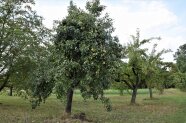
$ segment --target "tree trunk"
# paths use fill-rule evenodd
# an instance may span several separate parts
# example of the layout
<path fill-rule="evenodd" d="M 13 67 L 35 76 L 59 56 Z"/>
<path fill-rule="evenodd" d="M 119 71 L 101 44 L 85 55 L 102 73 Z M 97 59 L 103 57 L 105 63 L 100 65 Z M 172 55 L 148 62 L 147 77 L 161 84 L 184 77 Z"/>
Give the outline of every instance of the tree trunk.
<path fill-rule="evenodd" d="M 12 96 L 13 94 L 13 86 L 10 86 L 10 89 L 9 96 Z"/>
<path fill-rule="evenodd" d="M 120 89 L 119 92 L 120 90 L 120 96 L 123 96 L 124 94 L 124 90 Z"/>
<path fill-rule="evenodd" d="M 73 97 L 73 90 L 74 89 L 70 88 L 67 93 L 67 101 L 65 111 L 66 114 L 69 115 L 71 114 L 72 101 Z"/>
<path fill-rule="evenodd" d="M 131 104 L 135 104 L 136 102 L 137 91 L 137 87 L 136 86 L 133 90 L 132 94 L 131 103 Z"/>
<path fill-rule="evenodd" d="M 149 89 L 150 99 L 153 99 L 153 95 L 152 88 L 150 86 Z"/>
<path fill-rule="evenodd" d="M 4 80 L 2 85 L 0 85 L 0 92 L 1 92 L 3 88 L 7 85 L 10 75 L 11 74 L 7 74 L 6 78 L 4 79 L 6 80 Z"/>

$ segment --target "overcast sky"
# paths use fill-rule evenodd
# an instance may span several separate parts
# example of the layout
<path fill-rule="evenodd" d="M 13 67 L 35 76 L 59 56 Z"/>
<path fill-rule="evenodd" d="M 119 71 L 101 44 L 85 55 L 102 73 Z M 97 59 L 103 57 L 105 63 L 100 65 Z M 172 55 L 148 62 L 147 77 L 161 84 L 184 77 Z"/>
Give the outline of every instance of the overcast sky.
<path fill-rule="evenodd" d="M 164 61 L 173 61 L 173 55 L 180 45 L 183 45 L 186 41 L 186 0 L 100 0 L 102 4 L 106 6 L 105 12 L 109 13 L 110 17 L 114 20 L 114 26 L 116 29 L 114 34 L 118 36 L 121 44 L 126 44 L 130 39 L 130 35 L 135 35 L 136 32 L 136 28 L 140 28 L 141 34 L 141 39 L 160 36 L 163 39 L 159 41 L 153 41 L 153 43 L 158 43 L 158 49 L 170 49 L 174 52 L 163 55 Z M 67 8 L 69 4 L 70 0 L 35 0 L 36 4 L 35 8 L 39 15 L 44 16 L 44 23 L 47 27 L 52 28 L 53 20 L 62 20 L 67 14 Z M 75 4 L 79 7 L 84 9 L 85 3 L 86 5 L 86 0 L 73 0 Z"/>

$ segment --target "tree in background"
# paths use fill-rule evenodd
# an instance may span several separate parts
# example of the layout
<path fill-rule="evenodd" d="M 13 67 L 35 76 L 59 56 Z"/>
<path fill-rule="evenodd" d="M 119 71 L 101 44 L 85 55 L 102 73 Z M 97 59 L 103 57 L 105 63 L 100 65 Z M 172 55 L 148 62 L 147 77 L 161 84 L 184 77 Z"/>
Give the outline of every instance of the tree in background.
<path fill-rule="evenodd" d="M 177 66 L 180 71 L 180 72 L 185 73 L 186 73 L 186 44 L 182 45 L 181 45 L 175 54 L 174 57 L 176 61 Z"/>
<path fill-rule="evenodd" d="M 44 46 L 47 33 L 46 34 L 46 29 L 42 24 L 42 18 L 36 14 L 36 12 L 32 10 L 31 6 L 35 3 L 34 2 L 33 0 L 0 0 L 0 55 L 0 91 L 6 86 L 12 85 L 17 87 L 21 84 L 23 84 L 23 79 L 24 81 L 28 74 L 34 64 L 31 59 L 35 57 L 35 53 L 40 49 L 37 47 L 42 47 Z"/>
<path fill-rule="evenodd" d="M 121 71 L 119 77 L 121 82 L 122 80 L 128 87 L 128 88 L 132 90 L 131 104 L 135 104 L 136 102 L 136 97 L 138 88 L 145 84 L 144 73 L 145 68 L 144 66 L 146 65 L 146 61 L 145 56 L 146 58 L 146 53 L 147 49 L 141 47 L 145 44 L 148 43 L 152 40 L 154 39 L 158 39 L 159 38 L 155 38 L 145 39 L 141 41 L 140 40 L 140 33 L 138 29 L 137 32 L 136 36 L 132 36 L 132 42 L 129 43 L 126 47 L 126 51 L 124 51 L 128 54 L 126 56 L 128 60 L 128 63 L 122 63 L 121 66 Z"/>
<path fill-rule="evenodd" d="M 111 35 L 114 30 L 112 25 L 112 21 L 107 14 L 103 16 L 101 14 L 105 7 L 106 6 L 100 5 L 100 0 L 95 0 L 92 2 L 87 2 L 86 7 L 86 11 L 79 8 L 71 1 L 68 9 L 68 13 L 67 17 L 60 21 L 56 29 L 57 34 L 55 35 L 53 55 L 52 56 L 53 62 L 52 71 L 54 79 L 55 87 L 52 83 L 50 86 L 46 86 L 45 91 L 50 90 L 44 93 L 42 89 L 37 88 L 38 85 L 36 81 L 35 87 L 37 94 L 36 92 L 35 97 L 41 100 L 35 100 L 39 102 L 46 99 L 54 86 L 58 98 L 66 101 L 65 113 L 71 114 L 72 103 L 74 91 L 74 89 L 80 89 L 83 98 L 86 99 L 92 97 L 96 100 L 100 98 L 105 105 L 107 110 L 111 110 L 109 99 L 104 96 L 103 90 L 109 88 L 112 81 L 113 81 L 113 77 L 117 67 L 117 62 L 120 60 L 121 46 L 118 42 L 118 38 Z M 45 86 L 50 80 L 42 85 Z M 47 95 L 41 95 L 46 94 Z"/>
<path fill-rule="evenodd" d="M 128 91 L 129 93 L 128 88 L 124 82 L 120 82 L 118 78 L 112 83 L 112 88 L 110 89 L 114 89 L 119 90 L 119 95 L 122 96 L 124 95 L 124 91 L 127 90 L 127 93 Z"/>
<path fill-rule="evenodd" d="M 177 83 L 177 87 L 179 87 L 182 91 L 186 91 L 186 44 L 182 44 L 184 45 L 181 45 L 175 54 L 174 57 L 176 61 L 176 65 L 177 65 L 179 71 L 178 72 L 175 76 L 175 80 Z"/>
<path fill-rule="evenodd" d="M 182 91 L 186 91 L 186 73 L 184 73 L 178 72 L 174 74 L 174 81 L 176 84 L 175 83 L 176 87 L 177 87 Z"/>
<path fill-rule="evenodd" d="M 145 63 L 143 67 L 144 67 L 144 79 L 146 83 L 148 88 L 149 88 L 149 91 L 150 99 L 153 99 L 153 95 L 152 88 L 155 87 L 160 88 L 158 87 L 162 84 L 160 84 L 162 80 L 163 79 L 159 79 L 161 78 L 160 69 L 162 69 L 158 67 L 161 65 L 159 64 L 163 62 L 161 58 L 161 56 L 165 53 L 167 53 L 171 51 L 169 50 L 163 50 L 159 52 L 156 51 L 157 44 L 154 44 L 154 45 L 150 54 L 146 53 L 145 58 Z"/>

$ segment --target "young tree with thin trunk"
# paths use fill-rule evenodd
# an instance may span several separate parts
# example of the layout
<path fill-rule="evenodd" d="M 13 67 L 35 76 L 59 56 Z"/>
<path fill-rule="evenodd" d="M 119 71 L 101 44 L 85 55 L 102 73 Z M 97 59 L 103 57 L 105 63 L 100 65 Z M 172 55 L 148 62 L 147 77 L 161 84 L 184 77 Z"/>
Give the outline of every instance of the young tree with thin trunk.
<path fill-rule="evenodd" d="M 158 85 L 155 83 L 159 83 L 157 82 L 160 81 L 160 70 L 158 66 L 161 64 L 159 63 L 163 63 L 161 56 L 165 53 L 167 53 L 171 51 L 169 50 L 164 50 L 164 49 L 159 52 L 156 51 L 157 44 L 154 44 L 153 48 L 150 54 L 146 53 L 145 58 L 145 63 L 143 67 L 144 67 L 144 79 L 148 88 L 149 88 L 149 93 L 150 99 L 153 99 L 153 95 L 152 88 L 156 86 L 154 85 Z"/>
<path fill-rule="evenodd" d="M 136 103 L 136 99 L 137 93 L 138 88 L 145 84 L 144 73 L 145 66 L 146 62 L 145 57 L 146 57 L 146 53 L 147 49 L 141 47 L 145 44 L 148 43 L 152 40 L 155 39 L 160 39 L 158 38 L 154 38 L 154 37 L 149 39 L 145 39 L 141 41 L 140 40 L 140 33 L 138 29 L 137 32 L 136 36 L 131 36 L 132 38 L 132 42 L 129 43 L 126 47 L 125 51 L 127 55 L 126 56 L 127 60 L 128 58 L 128 62 L 126 63 L 122 63 L 120 72 L 121 70 L 119 77 L 120 75 L 120 81 L 124 82 L 128 88 L 132 90 L 131 104 L 135 104 Z"/>

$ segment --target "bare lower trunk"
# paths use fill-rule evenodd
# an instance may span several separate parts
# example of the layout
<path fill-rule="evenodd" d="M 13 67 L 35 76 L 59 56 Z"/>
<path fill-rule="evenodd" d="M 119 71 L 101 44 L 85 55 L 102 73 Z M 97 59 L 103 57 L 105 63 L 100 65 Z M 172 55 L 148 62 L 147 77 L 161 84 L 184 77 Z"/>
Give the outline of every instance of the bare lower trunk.
<path fill-rule="evenodd" d="M 138 87 L 134 88 L 132 93 L 131 104 L 135 104 L 136 102 L 137 90 L 137 88 Z"/>
<path fill-rule="evenodd" d="M 124 94 L 124 90 L 120 90 L 120 96 L 123 96 Z"/>
<path fill-rule="evenodd" d="M 9 96 L 12 96 L 13 94 L 13 86 L 10 86 L 10 89 Z"/>
<path fill-rule="evenodd" d="M 152 88 L 150 86 L 149 89 L 150 99 L 153 99 L 153 95 Z"/>
<path fill-rule="evenodd" d="M 67 93 L 67 101 L 65 111 L 66 114 L 70 115 L 71 113 L 72 104 L 73 94 L 73 90 L 74 89 L 70 88 Z"/>

